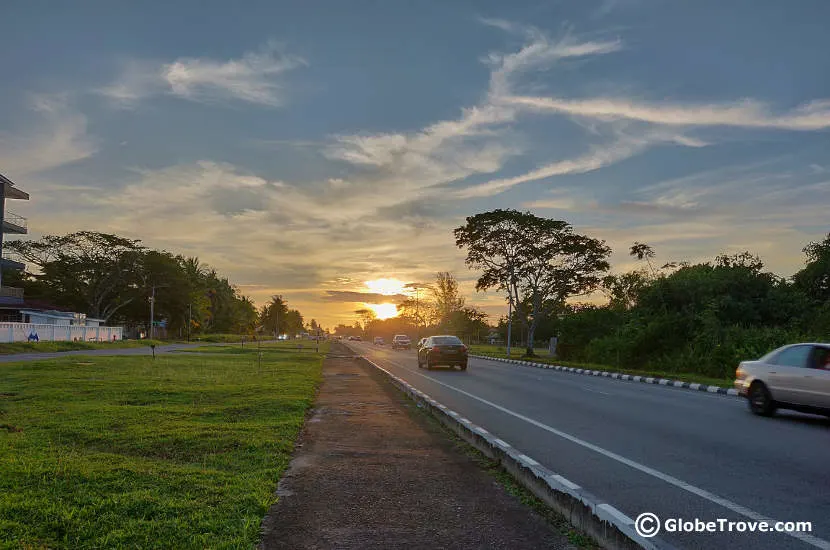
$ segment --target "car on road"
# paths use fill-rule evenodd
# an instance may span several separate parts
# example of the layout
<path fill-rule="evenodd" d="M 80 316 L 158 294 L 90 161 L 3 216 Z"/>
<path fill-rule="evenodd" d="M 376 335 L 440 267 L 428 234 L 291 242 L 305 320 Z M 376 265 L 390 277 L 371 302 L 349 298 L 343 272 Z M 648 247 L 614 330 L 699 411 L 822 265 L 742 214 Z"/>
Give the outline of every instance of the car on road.
<path fill-rule="evenodd" d="M 800 343 L 784 346 L 773 351 L 758 360 L 741 362 L 736 371 L 735 387 L 739 394 L 747 399 L 751 411 L 756 414 L 766 416 L 772 415 L 778 409 L 787 409 L 830 416 L 830 343 Z"/>
<path fill-rule="evenodd" d="M 450 335 L 440 335 L 425 338 L 418 350 L 418 367 L 421 368 L 425 365 L 428 370 L 438 365 L 443 365 L 451 367 L 458 366 L 462 370 L 466 370 L 468 365 L 468 349 L 458 337 Z"/>
<path fill-rule="evenodd" d="M 376 345 L 384 345 L 384 338 L 382 337 L 375 337 L 373 341 L 373 344 Z"/>
<path fill-rule="evenodd" d="M 410 350 L 411 348 L 411 342 L 410 338 L 406 335 L 399 334 L 394 336 L 392 342 L 392 349 L 395 350 L 401 349 Z"/>

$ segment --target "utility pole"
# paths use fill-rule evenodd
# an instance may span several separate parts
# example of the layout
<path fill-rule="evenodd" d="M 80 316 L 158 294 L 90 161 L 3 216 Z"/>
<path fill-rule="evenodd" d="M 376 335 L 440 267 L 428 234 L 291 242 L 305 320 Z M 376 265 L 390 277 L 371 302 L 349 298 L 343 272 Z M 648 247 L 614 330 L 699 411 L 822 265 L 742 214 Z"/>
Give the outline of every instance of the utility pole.
<path fill-rule="evenodd" d="M 155 296 L 155 292 L 156 288 L 165 288 L 169 286 L 167 283 L 163 285 L 152 285 L 151 297 L 149 298 L 150 304 L 150 324 L 149 333 L 150 339 L 153 339 L 155 334 L 154 327 L 154 312 Z"/>
<path fill-rule="evenodd" d="M 509 307 L 508 311 L 507 344 L 507 357 L 510 357 L 511 353 L 512 324 L 512 294 L 509 293 Z"/>
<path fill-rule="evenodd" d="M 149 338 L 152 340 L 154 336 L 154 314 L 155 292 L 155 285 L 152 285 L 152 291 L 150 299 L 149 297 L 150 305 L 150 317 Z"/>
<path fill-rule="evenodd" d="M 189 343 L 191 335 L 192 317 L 192 302 L 190 302 L 189 305 L 188 329 L 187 332 L 187 340 Z"/>

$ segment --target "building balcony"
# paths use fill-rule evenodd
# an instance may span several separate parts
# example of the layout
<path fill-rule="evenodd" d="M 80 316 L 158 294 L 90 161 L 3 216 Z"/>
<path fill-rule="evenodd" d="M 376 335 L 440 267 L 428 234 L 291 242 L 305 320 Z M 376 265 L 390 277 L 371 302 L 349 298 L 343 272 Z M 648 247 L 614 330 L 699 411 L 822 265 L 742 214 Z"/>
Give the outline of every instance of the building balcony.
<path fill-rule="evenodd" d="M 22 288 L 8 287 L 4 286 L 0 288 L 0 299 L 4 299 L 7 301 L 10 299 L 16 301 L 22 301 L 24 297 L 24 292 Z"/>
<path fill-rule="evenodd" d="M 26 218 L 10 212 L 6 212 L 3 218 L 3 224 L 2 229 L 4 234 L 28 234 L 27 222 Z"/>

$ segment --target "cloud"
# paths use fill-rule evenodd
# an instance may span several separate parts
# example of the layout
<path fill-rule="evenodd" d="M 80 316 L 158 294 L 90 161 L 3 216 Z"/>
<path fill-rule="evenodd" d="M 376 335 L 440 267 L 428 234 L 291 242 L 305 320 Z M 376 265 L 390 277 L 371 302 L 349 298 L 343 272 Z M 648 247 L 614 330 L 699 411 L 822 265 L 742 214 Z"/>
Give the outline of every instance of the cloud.
<path fill-rule="evenodd" d="M 131 61 L 125 67 L 119 79 L 106 87 L 100 88 L 98 92 L 124 107 L 134 106 L 138 101 L 154 95 L 167 94 L 188 100 L 208 103 L 235 100 L 272 107 L 284 105 L 285 92 L 278 78 L 285 73 L 308 63 L 300 57 L 282 53 L 276 43 L 270 42 L 259 51 L 246 53 L 239 59 L 221 60 L 187 57 L 160 64 L 143 61 Z"/>
<path fill-rule="evenodd" d="M 664 125 L 685 126 L 727 126 L 808 131 L 830 128 L 830 99 L 813 101 L 799 106 L 787 112 L 774 114 L 766 104 L 749 99 L 728 103 L 703 103 L 699 104 L 670 102 L 660 103 L 639 102 L 627 99 L 599 98 L 568 100 L 551 97 L 528 97 L 516 96 L 503 99 L 507 104 L 542 112 L 546 111 L 605 120 L 615 120 L 626 119 Z"/>
<path fill-rule="evenodd" d="M 388 295 L 376 293 L 372 293 L 351 291 L 339 291 L 327 290 L 321 299 L 327 302 L 364 303 L 393 303 L 398 304 L 410 298 L 401 294 Z"/>
<path fill-rule="evenodd" d="M 0 165 L 8 175 L 17 177 L 44 171 L 89 158 L 98 151 L 98 145 L 87 133 L 88 122 L 86 116 L 71 107 L 67 97 L 63 95 L 37 94 L 30 96 L 30 109 L 36 113 L 38 119 L 20 133 L 0 133 Z"/>
<path fill-rule="evenodd" d="M 414 133 L 385 133 L 336 136 L 324 153 L 327 158 L 342 161 L 369 171 L 384 185 L 395 189 L 399 200 L 392 204 L 378 204 L 378 208 L 406 201 L 445 194 L 440 188 L 471 176 L 499 172 L 507 160 L 521 154 L 522 150 L 517 144 L 506 145 L 503 138 L 509 131 L 509 125 L 516 120 L 517 110 L 502 101 L 503 96 L 510 93 L 516 77 L 529 70 L 549 67 L 564 58 L 594 56 L 613 52 L 622 48 L 621 41 L 580 41 L 570 34 L 554 41 L 537 29 L 497 19 L 481 19 L 481 23 L 526 36 L 526 43 L 519 51 L 507 54 L 492 53 L 483 60 L 491 72 L 485 99 L 477 105 L 463 109 L 460 117 L 431 124 Z M 559 162 L 539 170 L 554 174 L 595 169 L 601 165 L 606 157 L 618 153 L 595 149 L 588 156 Z M 457 196 L 467 197 L 494 194 L 490 190 L 519 184 L 500 181 Z M 373 202 L 384 200 L 372 197 Z"/>
<path fill-rule="evenodd" d="M 680 135 L 658 131 L 649 131 L 636 134 L 624 133 L 617 129 L 612 131 L 617 136 L 610 144 L 594 146 L 583 156 L 554 162 L 540 167 L 519 176 L 497 179 L 458 190 L 455 195 L 460 198 L 486 197 L 496 195 L 520 184 L 568 174 L 580 174 L 594 171 L 634 156 L 657 144 L 664 143 L 672 143 L 687 146 L 702 146 L 703 142 Z"/>

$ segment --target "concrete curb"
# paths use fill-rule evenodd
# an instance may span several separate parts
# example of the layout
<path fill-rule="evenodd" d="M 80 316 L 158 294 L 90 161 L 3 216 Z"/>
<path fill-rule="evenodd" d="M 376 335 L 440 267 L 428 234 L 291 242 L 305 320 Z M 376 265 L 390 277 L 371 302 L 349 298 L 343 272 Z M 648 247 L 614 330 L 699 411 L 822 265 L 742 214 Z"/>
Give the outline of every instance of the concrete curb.
<path fill-rule="evenodd" d="M 530 457 L 521 453 L 510 445 L 427 395 L 364 356 L 357 358 L 374 367 L 389 377 L 392 383 L 456 434 L 484 454 L 499 463 L 523 486 L 566 518 L 573 526 L 589 535 L 605 548 L 613 550 L 645 549 L 650 550 L 672 550 L 676 548 L 658 538 L 644 538 L 636 533 L 633 520 L 609 504 L 592 495 L 576 484 L 546 468 Z"/>
<path fill-rule="evenodd" d="M 738 396 L 738 391 L 730 387 L 729 389 L 717 386 L 686 382 L 660 378 L 630 375 L 616 372 L 591 370 L 557 365 L 553 365 L 531 361 L 527 361 L 471 354 L 470 357 L 544 369 L 549 369 L 578 374 L 606 377 L 621 380 L 638 382 L 680 388 L 698 391 L 734 396 Z"/>

